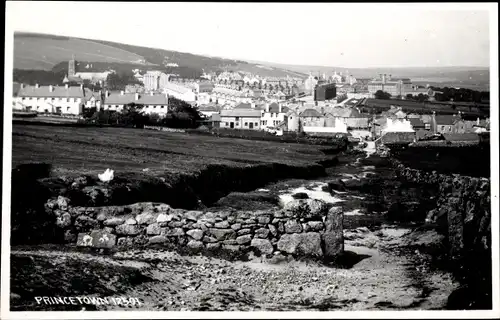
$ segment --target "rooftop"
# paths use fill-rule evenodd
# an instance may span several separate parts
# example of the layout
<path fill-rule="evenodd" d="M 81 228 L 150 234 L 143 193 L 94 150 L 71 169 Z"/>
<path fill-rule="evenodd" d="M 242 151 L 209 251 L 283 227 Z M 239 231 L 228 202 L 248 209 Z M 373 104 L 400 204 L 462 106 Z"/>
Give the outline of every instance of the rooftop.
<path fill-rule="evenodd" d="M 18 97 L 61 97 L 59 98 L 65 97 L 70 98 L 68 97 L 85 98 L 85 93 L 81 86 L 69 86 L 68 88 L 64 87 L 54 86 L 39 86 L 37 89 L 36 86 L 30 86 L 24 85 L 26 86 L 20 86 L 18 92 Z M 52 91 L 50 90 L 52 87 Z"/>
<path fill-rule="evenodd" d="M 223 117 L 256 117 L 260 118 L 261 116 L 261 110 L 249 109 L 235 109 L 231 110 L 222 110 L 220 114 L 222 118 Z"/>
<path fill-rule="evenodd" d="M 313 109 L 305 109 L 300 115 L 300 117 L 322 117 L 322 116 L 317 110 Z"/>
<path fill-rule="evenodd" d="M 162 94 L 156 94 L 152 95 L 148 94 L 138 95 L 139 99 L 136 101 L 136 93 L 125 93 L 123 94 L 115 92 L 109 95 L 105 100 L 105 104 L 119 105 L 123 105 L 131 103 L 141 104 L 148 105 L 168 105 L 168 99 L 166 95 Z"/>

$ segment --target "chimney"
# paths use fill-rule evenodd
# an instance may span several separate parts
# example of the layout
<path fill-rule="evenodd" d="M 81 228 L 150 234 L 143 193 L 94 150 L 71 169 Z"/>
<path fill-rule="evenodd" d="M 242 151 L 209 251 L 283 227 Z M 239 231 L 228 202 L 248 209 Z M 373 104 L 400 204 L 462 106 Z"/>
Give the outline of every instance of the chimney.
<path fill-rule="evenodd" d="M 480 118 L 478 117 L 476 122 L 478 126 L 479 124 L 480 126 Z"/>
<path fill-rule="evenodd" d="M 49 92 L 53 92 L 54 91 L 54 87 L 51 85 L 49 85 Z"/>
<path fill-rule="evenodd" d="M 35 88 L 39 88 L 39 84 L 37 82 L 35 85 Z"/>
<path fill-rule="evenodd" d="M 265 106 L 266 110 L 267 114 L 269 111 L 269 104 L 266 104 L 266 108 Z"/>
<path fill-rule="evenodd" d="M 69 85 L 67 84 L 65 84 L 65 89 L 68 89 L 69 87 Z"/>
<path fill-rule="evenodd" d="M 139 93 L 135 93 L 135 99 L 136 101 L 139 100 Z"/>
<path fill-rule="evenodd" d="M 119 93 L 122 95 L 124 95 L 124 91 L 123 90 Z"/>

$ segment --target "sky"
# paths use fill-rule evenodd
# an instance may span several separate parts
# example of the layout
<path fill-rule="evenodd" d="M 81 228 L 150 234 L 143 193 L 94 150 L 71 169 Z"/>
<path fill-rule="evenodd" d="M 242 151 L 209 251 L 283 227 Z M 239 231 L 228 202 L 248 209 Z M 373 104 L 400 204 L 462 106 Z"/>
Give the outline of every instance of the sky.
<path fill-rule="evenodd" d="M 408 4 L 373 4 L 363 3 L 353 4 L 321 3 L 201 3 L 75 2 L 34 2 L 8 1 L 6 18 L 13 30 L 45 33 L 111 41 L 163 49 L 237 59 L 290 64 L 360 68 L 375 67 L 420 67 L 467 66 L 488 67 L 490 63 L 490 14 L 484 6 L 472 4 L 431 4 L 426 5 Z"/>

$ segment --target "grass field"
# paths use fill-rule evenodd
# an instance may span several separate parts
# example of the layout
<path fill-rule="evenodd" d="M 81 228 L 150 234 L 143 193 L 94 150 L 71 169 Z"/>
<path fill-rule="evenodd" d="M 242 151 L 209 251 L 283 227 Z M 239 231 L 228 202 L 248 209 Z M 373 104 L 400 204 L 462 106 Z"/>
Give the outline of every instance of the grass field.
<path fill-rule="evenodd" d="M 59 39 L 32 37 L 15 37 L 14 42 L 14 68 L 23 69 L 34 69 L 51 70 L 53 66 L 61 62 L 70 60 L 74 53 L 76 60 L 85 61 L 131 63 L 135 63 L 143 58 L 142 56 L 117 48 L 87 40 L 70 38 L 68 39 Z"/>
<path fill-rule="evenodd" d="M 224 164 L 232 166 L 243 166 L 262 163 L 281 163 L 293 165 L 307 165 L 329 158 L 321 150 L 327 148 L 318 146 L 225 138 L 177 133 L 172 133 L 120 128 L 84 128 L 18 125 L 14 124 L 12 154 L 13 168 L 21 163 L 42 162 L 53 164 L 54 173 L 59 174 L 84 173 L 93 174 L 104 171 L 108 167 L 116 171 L 141 172 L 147 168 L 147 174 L 154 175 L 167 172 L 188 173 L 200 170 L 211 164 Z"/>

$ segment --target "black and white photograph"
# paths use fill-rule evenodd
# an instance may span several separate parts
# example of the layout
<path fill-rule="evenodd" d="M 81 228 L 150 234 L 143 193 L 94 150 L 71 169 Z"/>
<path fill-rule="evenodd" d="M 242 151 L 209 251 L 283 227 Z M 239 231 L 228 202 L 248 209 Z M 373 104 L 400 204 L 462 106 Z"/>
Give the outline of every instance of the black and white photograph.
<path fill-rule="evenodd" d="M 498 3 L 334 3 L 6 1 L 3 131 L 1 319 L 224 318 L 407 318 L 496 318 L 500 317 L 498 171 Z"/>

